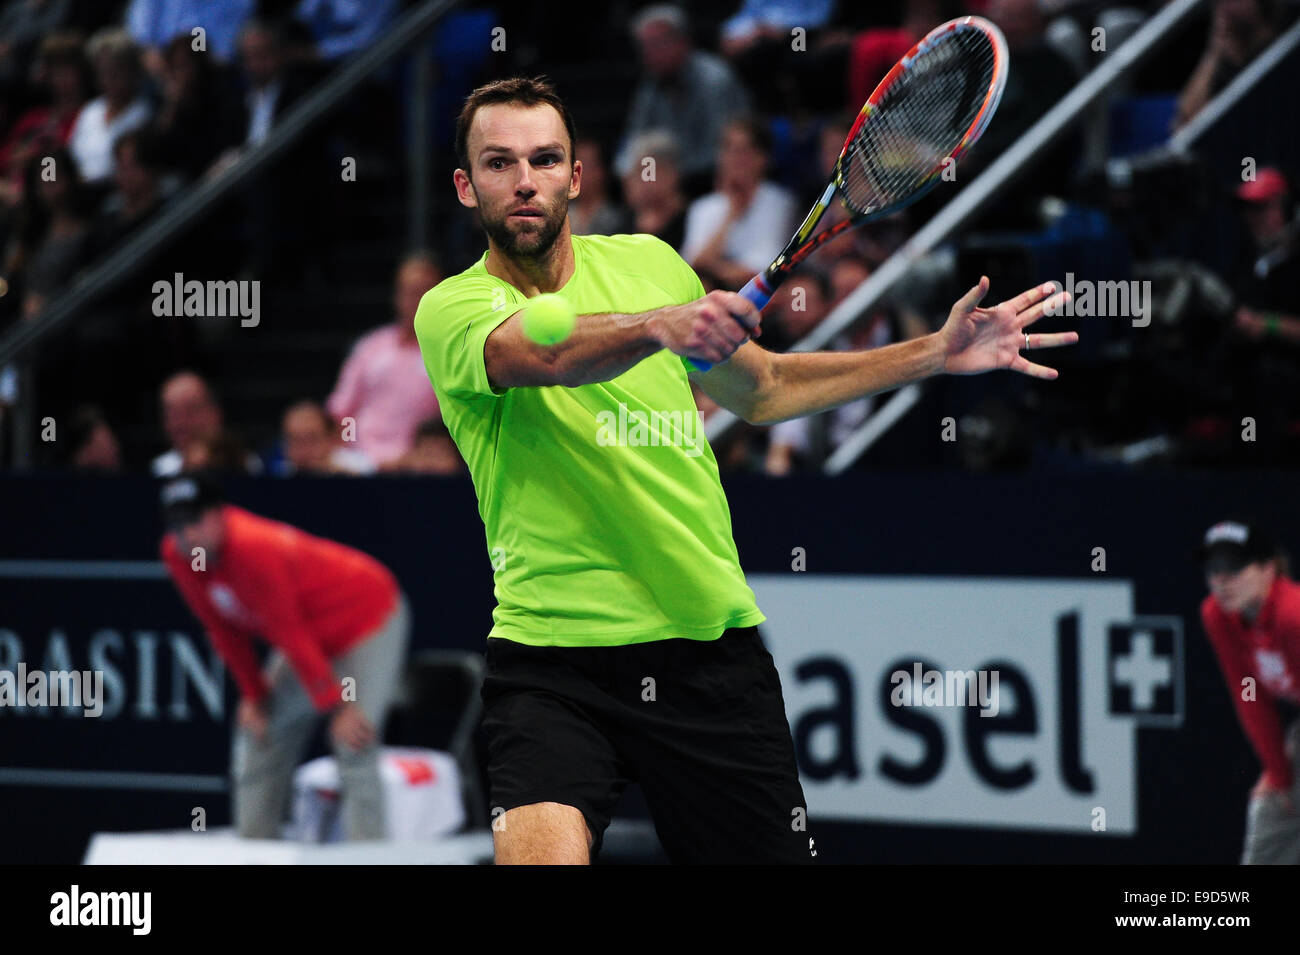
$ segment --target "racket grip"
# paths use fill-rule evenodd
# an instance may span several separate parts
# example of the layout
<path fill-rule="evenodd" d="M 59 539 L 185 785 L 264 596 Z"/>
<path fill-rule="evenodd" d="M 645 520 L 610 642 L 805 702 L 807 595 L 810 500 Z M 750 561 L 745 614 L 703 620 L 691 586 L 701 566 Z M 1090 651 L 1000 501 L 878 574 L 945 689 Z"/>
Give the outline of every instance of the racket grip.
<path fill-rule="evenodd" d="M 765 282 L 764 275 L 760 274 L 755 276 L 737 293 L 749 300 L 761 312 L 770 300 L 775 291 Z"/>
<path fill-rule="evenodd" d="M 754 276 L 738 293 L 750 301 L 761 312 L 771 299 L 773 291 L 765 280 L 763 274 Z M 712 364 L 696 358 L 689 359 L 698 371 L 705 372 L 711 368 Z"/>

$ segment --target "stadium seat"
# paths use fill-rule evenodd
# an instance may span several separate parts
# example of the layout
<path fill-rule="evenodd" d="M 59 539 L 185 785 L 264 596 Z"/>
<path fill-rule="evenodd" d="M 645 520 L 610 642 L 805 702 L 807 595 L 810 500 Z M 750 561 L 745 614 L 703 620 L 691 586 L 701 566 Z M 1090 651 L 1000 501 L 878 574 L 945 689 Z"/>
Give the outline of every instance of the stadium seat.
<path fill-rule="evenodd" d="M 482 773 L 475 746 L 475 734 L 481 715 L 480 691 L 485 663 L 480 654 L 456 650 L 426 650 L 415 655 L 408 665 L 398 699 L 385 724 L 384 740 L 387 745 L 425 747 L 449 752 L 459 763 L 468 819 L 474 828 L 488 825 Z"/>
<path fill-rule="evenodd" d="M 1110 105 L 1109 131 L 1110 157 L 1117 158 L 1131 156 L 1163 144 L 1168 140 L 1178 98 L 1174 93 L 1161 95 L 1136 96 L 1118 100 Z"/>

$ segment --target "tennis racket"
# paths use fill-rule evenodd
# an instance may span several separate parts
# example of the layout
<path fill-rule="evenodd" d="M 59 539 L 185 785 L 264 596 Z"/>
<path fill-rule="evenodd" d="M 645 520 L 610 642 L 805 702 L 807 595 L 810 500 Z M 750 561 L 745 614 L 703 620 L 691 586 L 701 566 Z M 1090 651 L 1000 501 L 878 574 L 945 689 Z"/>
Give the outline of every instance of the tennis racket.
<path fill-rule="evenodd" d="M 845 230 L 895 212 L 918 200 L 939 182 L 944 171 L 977 141 L 995 112 L 1006 84 L 1008 58 L 1005 38 L 993 23 L 973 15 L 942 23 L 918 42 L 889 72 L 872 93 L 852 125 L 827 186 L 785 248 L 764 271 L 749 281 L 739 292 L 761 311 L 795 267 L 815 250 Z M 814 235 L 815 229 L 836 196 L 844 203 L 849 216 Z M 708 371 L 712 363 L 691 358 L 697 370 Z"/>

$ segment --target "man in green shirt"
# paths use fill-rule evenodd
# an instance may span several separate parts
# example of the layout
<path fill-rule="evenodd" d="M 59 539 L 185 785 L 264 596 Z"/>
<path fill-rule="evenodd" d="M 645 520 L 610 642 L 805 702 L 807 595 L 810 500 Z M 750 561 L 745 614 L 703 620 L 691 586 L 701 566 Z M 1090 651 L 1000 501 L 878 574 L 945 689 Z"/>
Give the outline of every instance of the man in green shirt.
<path fill-rule="evenodd" d="M 1038 287 L 992 309 L 977 309 L 987 278 L 955 305 L 944 329 L 932 336 L 867 352 L 773 354 L 747 340 L 760 333 L 760 314 L 734 292 L 705 292 L 698 278 L 671 248 L 652 236 L 571 236 L 566 207 L 579 193 L 582 166 L 572 159 L 574 128 L 562 101 L 545 81 L 517 78 L 490 83 L 469 95 L 458 120 L 455 183 L 460 203 L 478 211 L 489 242 L 483 259 L 424 295 L 415 329 L 446 423 L 472 474 L 495 576 L 496 611 L 487 644 L 484 702 L 497 862 L 589 862 L 627 782 L 640 782 L 665 849 L 675 862 L 805 862 L 815 855 L 803 821 L 806 810 L 776 670 L 756 631 L 763 617 L 741 571 L 718 469 L 692 398 L 691 377 L 718 403 L 757 425 L 807 415 L 941 372 L 964 374 L 1004 367 L 1049 379 L 1057 373 L 1024 360 L 1018 350 L 1077 341 L 1074 332 L 1028 336 L 1022 329 L 1043 314 L 1053 287 Z M 556 346 L 534 344 L 522 332 L 521 311 L 528 299 L 546 291 L 566 297 L 579 315 L 572 335 Z M 690 356 L 714 363 L 707 373 L 695 371 Z"/>

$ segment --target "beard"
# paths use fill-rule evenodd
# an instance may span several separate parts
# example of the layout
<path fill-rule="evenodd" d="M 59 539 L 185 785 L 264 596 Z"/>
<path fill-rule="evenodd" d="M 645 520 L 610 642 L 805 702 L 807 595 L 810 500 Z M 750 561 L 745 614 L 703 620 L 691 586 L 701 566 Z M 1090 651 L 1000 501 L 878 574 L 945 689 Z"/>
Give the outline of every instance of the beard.
<path fill-rule="evenodd" d="M 547 256 L 561 232 L 567 217 L 567 200 L 562 197 L 553 210 L 544 212 L 543 216 L 527 220 L 531 224 L 518 231 L 512 231 L 507 216 L 496 218 L 480 215 L 485 232 L 508 258 L 529 261 L 539 261 Z"/>

